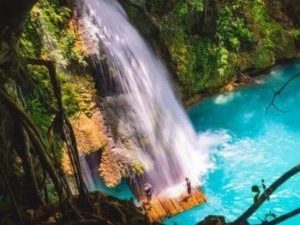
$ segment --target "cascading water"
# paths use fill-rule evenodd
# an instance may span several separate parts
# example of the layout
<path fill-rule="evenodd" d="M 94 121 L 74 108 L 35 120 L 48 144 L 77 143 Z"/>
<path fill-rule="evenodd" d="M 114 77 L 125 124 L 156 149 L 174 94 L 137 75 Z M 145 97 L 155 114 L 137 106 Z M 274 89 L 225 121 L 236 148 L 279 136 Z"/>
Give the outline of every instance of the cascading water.
<path fill-rule="evenodd" d="M 185 177 L 189 177 L 194 185 L 198 184 L 199 177 L 205 173 L 208 167 L 208 152 L 197 148 L 198 139 L 182 107 L 178 101 L 169 80 L 169 75 L 161 61 L 152 51 L 128 20 L 127 16 L 119 3 L 113 0 L 87 0 L 79 2 L 85 28 L 89 33 L 93 40 L 89 40 L 97 43 L 96 56 L 98 62 L 102 61 L 104 52 L 108 68 L 105 73 L 100 74 L 102 83 L 111 89 L 115 89 L 114 93 L 105 99 L 109 102 L 117 101 L 117 119 L 131 140 L 131 152 L 141 162 L 145 172 L 144 179 L 152 184 L 155 191 L 159 192 L 175 186 L 182 186 Z"/>

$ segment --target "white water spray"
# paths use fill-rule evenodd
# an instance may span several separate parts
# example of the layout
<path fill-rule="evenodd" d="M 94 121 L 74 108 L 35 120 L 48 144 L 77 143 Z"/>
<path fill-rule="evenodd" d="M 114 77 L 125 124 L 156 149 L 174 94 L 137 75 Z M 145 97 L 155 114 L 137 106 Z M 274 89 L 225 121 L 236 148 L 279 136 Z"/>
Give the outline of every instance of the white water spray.
<path fill-rule="evenodd" d="M 101 75 L 106 77 L 105 79 L 112 83 L 116 90 L 114 95 L 114 99 L 122 99 L 123 105 L 119 105 L 117 114 L 119 123 L 123 124 L 124 128 L 134 144 L 132 152 L 142 164 L 145 170 L 145 179 L 150 182 L 156 191 L 162 191 L 185 182 L 185 177 L 189 177 L 195 186 L 199 179 L 208 170 L 208 152 L 198 148 L 197 137 L 181 105 L 178 101 L 169 80 L 169 75 L 161 61 L 152 51 L 128 20 L 126 13 L 115 0 L 86 0 L 80 2 L 81 13 L 85 21 L 84 27 L 97 44 L 98 49 L 94 49 L 99 61 L 102 56 L 101 52 L 105 53 L 109 68 L 107 73 Z"/>

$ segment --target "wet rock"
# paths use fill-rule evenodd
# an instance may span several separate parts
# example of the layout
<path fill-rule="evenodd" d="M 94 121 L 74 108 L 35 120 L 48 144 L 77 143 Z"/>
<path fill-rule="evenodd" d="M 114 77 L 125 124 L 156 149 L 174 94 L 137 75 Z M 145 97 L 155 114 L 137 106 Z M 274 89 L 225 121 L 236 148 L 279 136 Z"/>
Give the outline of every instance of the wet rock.
<path fill-rule="evenodd" d="M 33 221 L 35 214 L 35 213 L 34 209 L 27 209 L 25 212 L 25 216 L 26 220 Z"/>
<path fill-rule="evenodd" d="M 85 114 L 78 115 L 80 116 L 71 121 L 77 141 L 78 149 L 81 153 L 88 154 L 89 154 L 102 148 L 107 144 L 107 138 L 104 132 L 100 122 L 100 111 L 96 110 L 89 119 Z"/>
<path fill-rule="evenodd" d="M 215 215 L 211 215 L 209 216 L 208 216 L 202 221 L 197 224 L 198 225 L 226 225 L 225 218 L 222 216 Z"/>
<path fill-rule="evenodd" d="M 299 0 L 281 0 L 282 7 L 286 15 L 292 19 L 295 24 L 300 25 L 300 7 Z"/>
<path fill-rule="evenodd" d="M 92 114 L 90 118 L 83 113 L 73 118 L 71 122 L 75 135 L 79 152 L 81 154 L 87 155 L 105 148 L 107 146 L 108 140 L 102 123 L 102 119 L 100 111 L 96 110 Z M 63 169 L 67 174 L 72 175 L 73 173 L 70 160 L 68 155 L 66 151 L 64 151 L 62 162 Z"/>
<path fill-rule="evenodd" d="M 278 59 L 287 59 L 292 58 L 296 56 L 296 49 L 295 44 L 294 37 L 292 33 L 284 30 L 278 30 L 280 31 L 273 32 L 271 35 L 272 40 L 274 40 L 274 43 L 279 43 L 279 44 L 275 46 L 275 51 L 277 60 Z"/>
<path fill-rule="evenodd" d="M 102 157 L 102 158 L 99 170 L 100 175 L 104 180 L 105 184 L 109 187 L 113 187 L 119 184 L 120 183 L 122 178 L 130 176 L 130 175 L 134 170 L 136 163 L 137 165 L 137 161 L 128 151 L 118 148 L 113 148 L 115 149 L 110 149 L 103 152 Z"/>

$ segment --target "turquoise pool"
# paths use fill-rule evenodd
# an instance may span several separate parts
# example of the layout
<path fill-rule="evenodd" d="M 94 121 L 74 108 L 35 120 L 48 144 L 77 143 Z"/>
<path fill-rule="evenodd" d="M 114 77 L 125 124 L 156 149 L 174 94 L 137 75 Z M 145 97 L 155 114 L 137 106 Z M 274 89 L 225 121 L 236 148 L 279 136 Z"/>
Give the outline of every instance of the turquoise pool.
<path fill-rule="evenodd" d="M 254 194 L 251 190 L 252 185 L 261 185 L 261 179 L 265 179 L 265 184 L 269 185 L 285 171 L 300 162 L 300 78 L 295 79 L 284 91 L 275 103 L 286 113 L 279 112 L 273 108 L 266 114 L 265 109 L 273 95 L 273 90 L 277 89 L 290 77 L 300 71 L 300 59 L 287 65 L 274 68 L 269 75 L 259 80 L 260 85 L 249 87 L 233 92 L 208 98 L 189 109 L 189 115 L 195 129 L 199 135 L 199 142 L 201 147 L 210 149 L 212 161 L 214 162 L 214 167 L 207 176 L 203 188 L 208 198 L 208 203 L 171 218 L 164 222 L 168 225 L 194 225 L 206 216 L 210 214 L 226 215 L 227 219 L 232 220 L 242 213 L 253 201 Z M 300 206 L 300 175 L 293 178 L 283 186 L 271 197 L 270 201 L 265 203 L 256 214 L 254 214 L 249 222 L 256 224 L 260 222 L 271 209 L 275 214 L 280 215 Z M 106 189 L 100 180 L 97 187 L 124 200 L 133 197 L 125 183 L 114 189 Z M 287 225 L 300 225 L 300 215 L 282 224 Z"/>
<path fill-rule="evenodd" d="M 260 80 L 261 85 L 244 88 L 238 91 L 205 99 L 200 104 L 196 105 L 189 110 L 189 116 L 202 142 L 203 147 L 211 148 L 211 155 L 215 163 L 215 169 L 208 174 L 203 188 L 208 197 L 208 204 L 193 209 L 166 221 L 168 225 L 178 224 L 187 225 L 193 225 L 209 214 L 226 215 L 229 220 L 234 219 L 244 211 L 253 201 L 254 193 L 250 192 L 253 184 L 261 185 L 261 178 L 265 180 L 266 185 L 270 184 L 284 172 L 300 162 L 300 77 L 289 84 L 276 102 L 278 106 L 284 113 L 272 108 L 266 113 L 265 108 L 271 100 L 273 95 L 273 90 L 277 90 L 288 79 L 295 74 L 300 72 L 300 61 L 298 60 L 290 64 L 274 68 L 269 75 Z M 277 215 L 283 214 L 300 206 L 300 175 L 293 178 L 278 190 L 249 221 L 254 224 L 260 222 L 271 209 Z M 300 225 L 300 215 L 283 223 L 283 225 Z"/>

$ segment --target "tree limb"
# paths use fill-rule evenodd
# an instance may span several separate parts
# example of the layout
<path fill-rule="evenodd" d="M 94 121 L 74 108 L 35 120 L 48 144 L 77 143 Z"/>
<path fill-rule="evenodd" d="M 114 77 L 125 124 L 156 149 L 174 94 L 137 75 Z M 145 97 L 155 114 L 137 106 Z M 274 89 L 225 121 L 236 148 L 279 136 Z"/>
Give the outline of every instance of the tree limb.
<path fill-rule="evenodd" d="M 62 97 L 60 85 L 57 79 L 57 75 L 55 65 L 53 61 L 44 59 L 26 58 L 25 61 L 26 64 L 35 65 L 45 66 L 48 70 L 50 79 L 58 106 L 58 110 L 56 115 L 55 120 L 60 129 L 60 134 L 67 146 L 68 152 L 73 169 L 79 193 L 80 200 L 82 200 L 86 207 L 91 207 L 91 201 L 88 194 L 88 190 L 84 181 L 82 173 L 80 164 L 79 153 L 75 136 L 71 123 L 66 115 L 62 100 Z"/>
<path fill-rule="evenodd" d="M 21 109 L 18 106 L 4 91 L 0 89 L 0 101 L 8 108 L 10 112 L 18 118 L 21 124 L 22 124 L 34 146 L 37 154 L 42 163 L 43 166 L 45 167 L 51 178 L 59 195 L 63 193 L 61 184 L 60 179 L 54 167 L 46 150 L 46 148 L 43 142 L 40 134 L 35 126 L 26 113 Z"/>
<path fill-rule="evenodd" d="M 31 154 L 29 142 L 29 138 L 26 132 L 23 128 L 21 128 L 22 136 L 23 134 L 24 148 L 25 148 L 23 151 L 25 150 L 25 159 L 27 166 L 28 171 L 30 179 L 31 179 L 32 186 L 34 190 L 33 190 L 36 196 L 31 196 L 31 199 L 34 199 L 38 201 L 38 204 L 43 205 L 45 205 L 45 202 L 44 202 L 39 189 L 37 179 L 36 173 L 34 168 L 33 159 Z"/>
<path fill-rule="evenodd" d="M 274 93 L 272 98 L 270 102 L 266 107 L 266 111 L 267 113 L 272 106 L 276 109 L 281 112 L 286 112 L 282 110 L 276 105 L 276 101 L 277 99 L 281 94 L 282 92 L 289 84 L 291 82 L 300 76 L 300 73 L 298 73 L 288 79 L 281 87 L 281 88 L 276 91 L 273 91 Z"/>
<path fill-rule="evenodd" d="M 300 164 L 297 165 L 285 173 L 280 177 L 264 191 L 264 193 L 259 197 L 257 201 L 250 206 L 243 214 L 230 224 L 231 225 L 240 225 L 245 224 L 245 223 L 252 214 L 268 199 L 270 195 L 274 192 L 284 183 L 296 174 L 300 172 Z"/>
<path fill-rule="evenodd" d="M 7 179 L 6 172 L 1 170 L 4 168 L 0 167 L 0 177 L 3 182 L 3 183 L 6 188 L 7 193 L 12 204 L 16 212 L 16 214 L 21 225 L 25 225 L 20 209 L 18 205 L 14 194 L 12 190 L 11 185 L 8 178 Z"/>
<path fill-rule="evenodd" d="M 300 208 L 298 208 L 290 212 L 278 217 L 273 220 L 264 222 L 258 225 L 274 225 L 278 224 L 295 216 L 299 214 L 300 214 Z"/>

